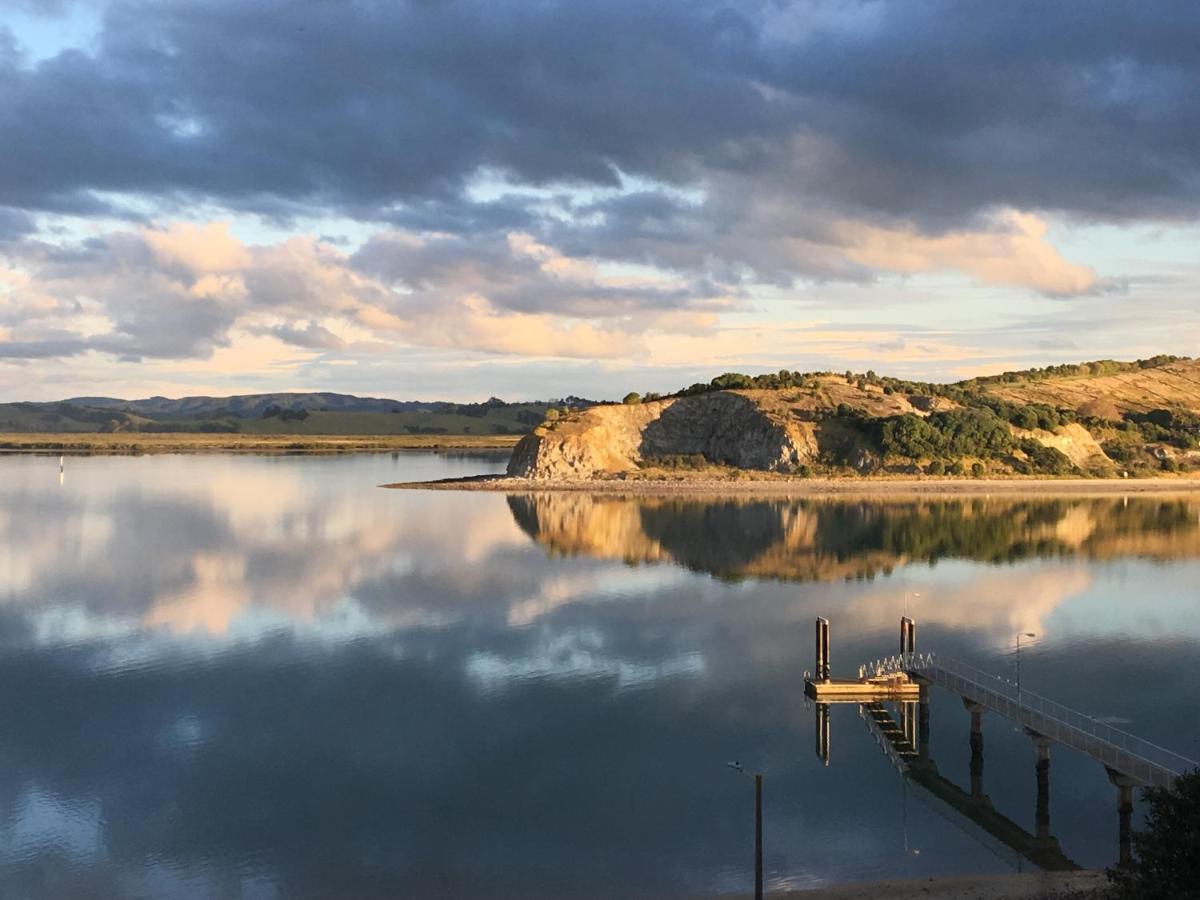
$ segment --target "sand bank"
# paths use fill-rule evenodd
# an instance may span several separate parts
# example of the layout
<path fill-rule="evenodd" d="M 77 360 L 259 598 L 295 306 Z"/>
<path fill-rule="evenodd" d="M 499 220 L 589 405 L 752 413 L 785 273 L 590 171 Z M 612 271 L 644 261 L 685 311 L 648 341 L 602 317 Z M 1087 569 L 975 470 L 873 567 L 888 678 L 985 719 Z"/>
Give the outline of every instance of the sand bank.
<path fill-rule="evenodd" d="M 1175 477 L 1145 479 L 1013 478 L 1002 479 L 861 477 L 840 479 L 763 478 L 695 479 L 602 479 L 571 481 L 533 480 L 494 475 L 433 481 L 392 483 L 383 487 L 401 489 L 491 491 L 514 493 L 573 491 L 630 495 L 710 495 L 715 496 L 748 495 L 809 497 L 814 496 L 892 495 L 898 496 L 945 495 L 1053 495 L 1094 496 L 1169 494 L 1200 492 L 1200 479 Z"/>

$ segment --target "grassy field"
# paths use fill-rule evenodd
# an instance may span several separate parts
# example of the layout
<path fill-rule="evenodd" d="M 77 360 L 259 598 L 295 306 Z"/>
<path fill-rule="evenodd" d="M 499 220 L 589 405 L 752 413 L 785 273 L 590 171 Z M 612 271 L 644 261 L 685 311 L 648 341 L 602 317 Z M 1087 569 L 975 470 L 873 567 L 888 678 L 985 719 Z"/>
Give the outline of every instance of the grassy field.
<path fill-rule="evenodd" d="M 234 451 L 264 453 L 320 453 L 375 452 L 412 449 L 510 450 L 520 437 L 516 435 L 321 435 L 299 434 L 262 435 L 165 433 L 0 433 L 0 452 L 95 454 Z"/>
<path fill-rule="evenodd" d="M 421 434 L 422 430 L 436 429 L 442 431 L 431 435 L 435 437 L 466 435 L 522 434 L 532 427 L 517 420 L 516 413 L 534 407 L 510 407 L 491 411 L 486 416 L 474 417 L 460 414 L 417 412 L 384 413 L 329 411 L 313 411 L 304 420 L 282 420 L 277 417 L 238 419 L 239 434 L 273 434 L 283 431 L 298 435 L 398 435 Z M 538 409 L 533 411 L 539 422 L 544 410 Z"/>
<path fill-rule="evenodd" d="M 137 433 L 274 435 L 283 437 L 318 435 L 324 436 L 407 435 L 443 437 L 449 435 L 520 435 L 541 422 L 548 405 L 544 403 L 507 404 L 469 415 L 461 411 L 471 407 L 458 407 L 445 411 L 408 411 L 384 412 L 335 410 L 304 410 L 303 417 L 259 416 L 178 417 L 162 416 L 154 419 L 126 411 L 86 408 L 62 403 L 52 408 L 24 403 L 0 403 L 0 433 L 30 433 L 35 434 L 66 433 L 91 434 L 101 432 Z"/>
<path fill-rule="evenodd" d="M 1103 376 L 1079 376 L 990 384 L 986 386 L 988 392 L 1011 402 L 1024 403 L 1041 403 L 1057 408 L 1076 409 L 1090 401 L 1102 398 L 1122 410 L 1145 411 L 1155 408 L 1188 410 L 1200 414 L 1200 360 L 1186 360 L 1158 367 Z"/>

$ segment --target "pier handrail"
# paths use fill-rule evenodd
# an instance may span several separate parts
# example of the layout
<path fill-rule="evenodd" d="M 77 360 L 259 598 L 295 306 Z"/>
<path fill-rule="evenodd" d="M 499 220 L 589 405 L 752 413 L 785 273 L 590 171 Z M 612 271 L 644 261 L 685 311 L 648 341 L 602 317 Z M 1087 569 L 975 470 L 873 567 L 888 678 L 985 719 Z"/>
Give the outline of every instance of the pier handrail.
<path fill-rule="evenodd" d="M 861 667 L 860 672 L 867 677 L 909 672 L 926 676 L 967 698 L 991 708 L 1033 730 L 1066 744 L 1077 746 L 1116 770 L 1150 784 L 1162 784 L 1197 767 L 1199 763 L 1021 687 L 1008 680 L 955 659 L 930 653 L 911 653 L 888 657 Z"/>

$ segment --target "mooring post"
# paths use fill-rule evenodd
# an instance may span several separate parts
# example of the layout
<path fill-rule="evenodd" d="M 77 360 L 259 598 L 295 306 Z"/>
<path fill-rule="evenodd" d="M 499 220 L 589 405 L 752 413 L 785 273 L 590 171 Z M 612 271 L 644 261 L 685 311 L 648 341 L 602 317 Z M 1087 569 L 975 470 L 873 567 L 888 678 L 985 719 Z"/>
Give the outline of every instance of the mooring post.
<path fill-rule="evenodd" d="M 830 764 L 831 733 L 829 703 L 815 703 L 815 727 L 816 753 L 826 767 Z"/>
<path fill-rule="evenodd" d="M 902 704 L 902 716 L 904 723 L 903 728 L 906 740 L 914 751 L 919 751 L 917 702 L 905 700 Z"/>
<path fill-rule="evenodd" d="M 827 681 L 830 676 L 830 668 L 829 655 L 830 649 L 829 620 L 819 616 L 816 620 L 815 635 L 815 654 L 814 679 L 821 681 Z"/>
<path fill-rule="evenodd" d="M 762 790 L 763 776 L 757 772 L 754 776 L 755 784 L 755 814 L 756 818 L 755 841 L 755 900 L 762 900 L 763 896 L 763 834 L 762 811 Z"/>
<path fill-rule="evenodd" d="M 920 762 L 928 762 L 929 756 L 930 710 L 929 704 L 928 685 L 922 681 L 919 686 L 918 715 L 918 749 Z"/>
<path fill-rule="evenodd" d="M 900 621 L 900 655 L 915 653 L 915 636 L 916 630 L 915 623 L 909 616 L 903 616 Z"/>

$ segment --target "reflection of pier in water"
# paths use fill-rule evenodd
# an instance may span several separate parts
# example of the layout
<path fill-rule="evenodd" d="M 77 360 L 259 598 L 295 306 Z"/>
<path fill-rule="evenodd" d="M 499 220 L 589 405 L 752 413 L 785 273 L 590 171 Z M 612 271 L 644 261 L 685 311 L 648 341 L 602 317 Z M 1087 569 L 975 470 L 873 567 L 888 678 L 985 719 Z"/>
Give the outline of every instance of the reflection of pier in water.
<path fill-rule="evenodd" d="M 901 654 L 861 667 L 858 681 L 831 679 L 829 671 L 829 621 L 816 620 L 816 671 L 806 682 L 806 693 L 816 699 L 816 754 L 829 765 L 831 744 L 829 704 L 857 702 L 861 717 L 885 754 L 905 779 L 948 808 L 960 824 L 964 819 L 1043 870 L 1058 871 L 1080 868 L 1064 854 L 1050 830 L 1049 801 L 1050 748 L 1055 742 L 1086 754 L 1104 765 L 1110 780 L 1117 789 L 1119 862 L 1130 861 L 1133 786 L 1167 786 L 1197 763 L 993 676 L 954 660 L 915 652 L 915 624 L 906 617 L 901 624 Z M 984 711 L 992 711 L 1020 725 L 1034 744 L 1036 784 L 1035 833 L 1031 834 L 997 811 L 983 790 L 984 753 L 982 720 Z M 957 694 L 970 714 L 970 788 L 967 792 L 941 775 L 929 752 L 929 688 L 936 683 Z M 899 723 L 888 708 L 890 701 L 899 709 Z M 897 678 L 905 680 L 903 695 L 897 690 Z"/>

